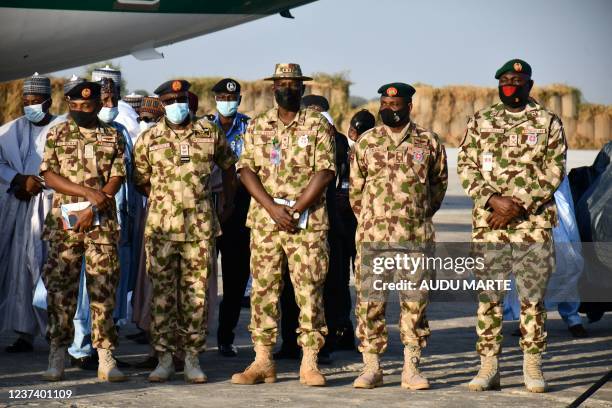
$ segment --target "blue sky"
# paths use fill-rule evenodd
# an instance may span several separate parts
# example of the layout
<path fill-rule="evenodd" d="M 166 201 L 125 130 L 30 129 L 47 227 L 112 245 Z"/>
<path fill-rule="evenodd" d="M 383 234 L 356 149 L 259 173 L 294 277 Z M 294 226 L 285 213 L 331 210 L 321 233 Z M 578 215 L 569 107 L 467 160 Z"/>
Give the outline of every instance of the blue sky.
<path fill-rule="evenodd" d="M 145 89 L 150 91 L 167 79 L 184 76 L 230 76 L 238 79 L 251 80 L 263 78 L 271 73 L 276 62 L 299 62 L 306 74 L 316 72 L 347 72 L 352 83 L 350 94 L 372 98 L 381 84 L 394 81 L 427 83 L 436 86 L 457 84 L 495 86 L 494 71 L 507 60 L 518 56 L 532 64 L 534 81 L 539 84 L 563 83 L 581 88 L 585 101 L 612 105 L 612 0 L 516 0 L 510 1 L 484 0 L 320 0 L 292 10 L 295 21 L 275 15 L 201 37 L 159 48 L 165 55 L 164 60 L 140 61 L 129 55 L 112 61 L 121 65 L 129 89 Z M 82 71 L 81 67 L 54 73 L 65 76 Z"/>

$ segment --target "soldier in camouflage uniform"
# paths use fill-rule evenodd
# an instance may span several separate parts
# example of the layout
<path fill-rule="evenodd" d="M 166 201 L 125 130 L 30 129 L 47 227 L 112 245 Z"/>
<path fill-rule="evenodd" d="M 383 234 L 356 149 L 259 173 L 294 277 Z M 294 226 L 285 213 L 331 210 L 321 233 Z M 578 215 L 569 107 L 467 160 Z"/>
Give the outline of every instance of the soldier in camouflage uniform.
<path fill-rule="evenodd" d="M 205 349 L 207 318 L 207 286 L 213 241 L 220 233 L 219 223 L 212 206 L 210 183 L 210 174 L 214 163 L 224 169 L 224 184 L 231 203 L 235 181 L 234 165 L 237 160 L 219 127 L 206 120 L 190 121 L 188 99 L 189 82 L 182 80 L 167 81 L 155 90 L 164 106 L 166 116 L 153 127 L 142 133 L 134 147 L 134 184 L 149 198 L 149 210 L 145 230 L 148 271 L 153 287 L 151 314 L 151 343 L 158 353 L 159 365 L 148 377 L 151 382 L 167 381 L 174 371 L 172 356 L 177 350 L 177 344 L 181 344 L 185 352 L 185 380 L 194 383 L 204 383 L 208 379 L 199 366 L 199 353 Z"/>
<path fill-rule="evenodd" d="M 274 81 L 274 94 L 279 107 L 270 110 L 252 120 L 244 137 L 244 148 L 238 165 L 242 182 L 253 197 L 247 219 L 247 227 L 251 227 L 251 269 L 253 276 L 251 295 L 251 322 L 249 327 L 256 352 L 255 362 L 242 373 L 234 374 L 232 384 L 251 384 L 276 381 L 276 373 L 271 351 L 276 341 L 279 312 L 279 298 L 282 286 L 282 264 L 288 261 L 289 275 L 295 289 L 296 302 L 300 308 L 298 344 L 302 347 L 303 355 L 300 371 L 300 382 L 309 385 L 325 385 L 325 379 L 318 369 L 317 355 L 327 333 L 322 300 L 322 293 L 328 266 L 327 231 L 329 227 L 324 191 L 327 185 L 333 178 L 335 170 L 334 138 L 331 125 L 319 112 L 311 109 L 300 109 L 301 98 L 304 91 L 303 81 L 312 79 L 303 76 L 298 64 L 277 64 L 274 76 L 266 79 Z"/>
<path fill-rule="evenodd" d="M 373 388 L 382 384 L 383 380 L 378 358 L 387 349 L 387 330 L 385 320 L 385 302 L 371 299 L 367 295 L 369 281 L 363 268 L 364 243 L 429 243 L 434 241 L 434 231 L 432 217 L 440 207 L 447 188 L 448 175 L 445 149 L 436 134 L 410 121 L 411 101 L 415 90 L 412 86 L 402 83 L 391 83 L 381 87 L 378 91 L 381 95 L 380 115 L 384 124 L 363 133 L 355 143 L 351 158 L 350 201 L 358 221 L 356 237 L 357 253 L 355 264 L 357 297 L 355 309 L 357 320 L 356 334 L 360 342 L 359 349 L 363 353 L 364 369 L 354 383 L 355 388 Z M 426 344 L 430 331 L 425 315 L 426 299 L 401 299 L 400 330 L 404 349 L 405 362 L 402 374 L 402 387 L 412 389 L 429 389 L 428 380 L 421 374 L 418 368 L 421 350 Z"/>
<path fill-rule="evenodd" d="M 515 59 L 507 62 L 497 72 L 494 78 L 499 79 L 499 93 L 501 102 L 478 112 L 469 120 L 465 138 L 460 147 L 458 161 L 458 172 L 465 190 L 474 201 L 472 241 L 478 243 L 498 243 L 494 249 L 490 244 L 485 252 L 485 277 L 497 279 L 497 271 L 511 271 L 515 274 L 521 305 L 520 327 L 521 331 L 520 346 L 524 353 L 523 373 L 527 390 L 534 392 L 545 392 L 546 384 L 541 369 L 541 354 L 546 348 L 545 313 L 543 295 L 554 264 L 554 252 L 552 246 L 552 229 L 557 221 L 553 194 L 560 184 L 565 172 L 566 143 L 562 124 L 558 116 L 547 110 L 528 96 L 532 86 L 531 67 L 524 61 Z M 478 374 L 469 384 L 469 389 L 481 391 L 500 387 L 498 360 L 502 339 L 502 299 L 498 294 L 482 293 L 479 297 L 477 330 L 478 338 L 476 348 L 481 357 L 481 368 Z"/>
<path fill-rule="evenodd" d="M 115 292 L 120 272 L 116 246 L 119 238 L 119 230 L 114 203 L 114 196 L 118 191 L 125 176 L 124 159 L 125 144 L 122 135 L 97 119 L 97 113 L 101 107 L 99 83 L 84 82 L 75 86 L 65 94 L 71 112 L 67 121 L 52 128 L 48 134 L 40 172 L 48 186 L 56 191 L 52 208 L 46 219 L 43 238 L 49 241 L 49 256 L 43 271 L 43 277 L 48 293 L 49 336 L 51 345 L 49 359 L 49 368 L 42 377 L 53 382 L 63 377 L 65 350 L 72 340 L 74 317 L 83 256 L 86 264 L 87 283 L 92 319 L 92 345 L 97 348 L 99 359 L 98 378 L 110 381 L 122 381 L 126 378 L 117 368 L 111 352 L 117 341 L 117 334 L 112 316 L 115 303 Z M 90 206 L 73 214 L 76 221 L 72 229 L 63 219 L 61 209 L 62 204 L 77 203 L 89 200 Z M 94 221 L 99 217 L 99 225 Z"/>

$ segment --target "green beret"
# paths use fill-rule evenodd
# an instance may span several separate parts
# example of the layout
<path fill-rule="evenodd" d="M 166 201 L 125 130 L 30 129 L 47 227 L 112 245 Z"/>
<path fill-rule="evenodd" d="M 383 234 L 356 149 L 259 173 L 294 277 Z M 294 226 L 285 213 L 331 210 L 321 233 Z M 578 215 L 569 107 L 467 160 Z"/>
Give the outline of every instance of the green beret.
<path fill-rule="evenodd" d="M 70 100 L 88 100 L 93 99 L 100 98 L 101 91 L 101 87 L 99 83 L 95 82 L 84 81 L 75 85 L 64 94 Z"/>
<path fill-rule="evenodd" d="M 163 83 L 153 91 L 157 95 L 161 95 L 169 93 L 174 93 L 187 92 L 190 87 L 190 83 L 185 80 L 180 79 L 174 80 L 167 81 Z"/>
<path fill-rule="evenodd" d="M 411 98 L 416 92 L 415 88 L 408 84 L 399 82 L 393 82 L 395 83 L 390 83 L 382 86 L 378 89 L 378 93 L 384 96 L 395 97 L 400 97 Z"/>
<path fill-rule="evenodd" d="M 495 79 L 499 79 L 501 76 L 507 72 L 511 72 L 522 73 L 527 75 L 531 78 L 532 71 L 531 67 L 528 63 L 523 60 L 519 59 L 512 59 L 507 62 L 500 68 L 496 71 L 495 75 Z"/>

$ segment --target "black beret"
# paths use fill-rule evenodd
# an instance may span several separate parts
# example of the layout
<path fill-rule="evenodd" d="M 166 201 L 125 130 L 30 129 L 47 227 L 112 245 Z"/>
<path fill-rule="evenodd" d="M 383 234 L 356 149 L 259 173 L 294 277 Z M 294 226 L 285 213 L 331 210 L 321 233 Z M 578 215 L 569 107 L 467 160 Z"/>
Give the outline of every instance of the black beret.
<path fill-rule="evenodd" d="M 495 79 L 499 79 L 502 75 L 508 72 L 513 72 L 527 74 L 530 78 L 532 74 L 531 66 L 523 60 L 519 59 L 512 59 L 504 64 L 503 66 L 496 71 L 495 75 Z"/>
<path fill-rule="evenodd" d="M 173 80 L 167 81 L 163 83 L 154 90 L 154 93 L 160 96 L 164 94 L 171 93 L 187 92 L 191 85 L 188 81 L 180 79 L 178 80 Z"/>
<path fill-rule="evenodd" d="M 353 116 L 350 122 L 350 126 L 355 129 L 359 135 L 372 128 L 375 126 L 375 119 L 374 115 L 367 110 L 366 109 L 362 109 Z"/>
<path fill-rule="evenodd" d="M 216 93 L 220 93 L 239 94 L 241 89 L 240 84 L 236 81 L 230 78 L 225 78 L 216 83 L 213 87 L 212 92 Z"/>
<path fill-rule="evenodd" d="M 100 98 L 101 91 L 101 87 L 99 83 L 95 82 L 84 81 L 77 84 L 67 91 L 65 94 L 66 97 L 71 100 L 88 100 L 93 99 Z"/>
<path fill-rule="evenodd" d="M 382 86 L 378 89 L 378 93 L 384 96 L 395 97 L 400 97 L 411 98 L 416 92 L 415 88 L 408 84 L 399 82 L 393 82 L 395 83 L 390 83 Z"/>
<path fill-rule="evenodd" d="M 328 100 L 324 97 L 319 95 L 310 94 L 303 97 L 300 104 L 304 107 L 317 106 L 322 109 L 323 112 L 327 112 L 329 109 L 329 104 Z"/>

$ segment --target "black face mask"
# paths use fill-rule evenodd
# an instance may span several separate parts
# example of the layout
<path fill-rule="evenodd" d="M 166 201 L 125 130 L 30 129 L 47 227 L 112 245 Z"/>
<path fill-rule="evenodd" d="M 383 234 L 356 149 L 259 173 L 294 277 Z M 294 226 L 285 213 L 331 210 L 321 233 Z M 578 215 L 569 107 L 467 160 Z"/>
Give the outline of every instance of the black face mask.
<path fill-rule="evenodd" d="M 514 108 L 518 108 L 524 106 L 528 103 L 530 88 L 529 83 L 522 86 L 506 85 L 498 87 L 499 95 L 502 102 L 507 106 Z"/>
<path fill-rule="evenodd" d="M 275 99 L 279 106 L 290 111 L 298 111 L 300 106 L 301 100 L 301 91 L 293 88 L 283 87 L 275 89 L 274 96 L 275 94 Z"/>
<path fill-rule="evenodd" d="M 86 127 L 84 128 L 95 126 L 97 119 L 97 115 L 96 111 L 92 112 L 74 111 L 70 110 L 70 115 L 79 127 Z"/>
<path fill-rule="evenodd" d="M 390 127 L 396 127 L 400 124 L 405 123 L 405 122 L 409 115 L 409 112 L 406 110 L 395 111 L 391 109 L 385 108 L 387 109 L 380 110 L 379 114 L 383 123 Z"/>

